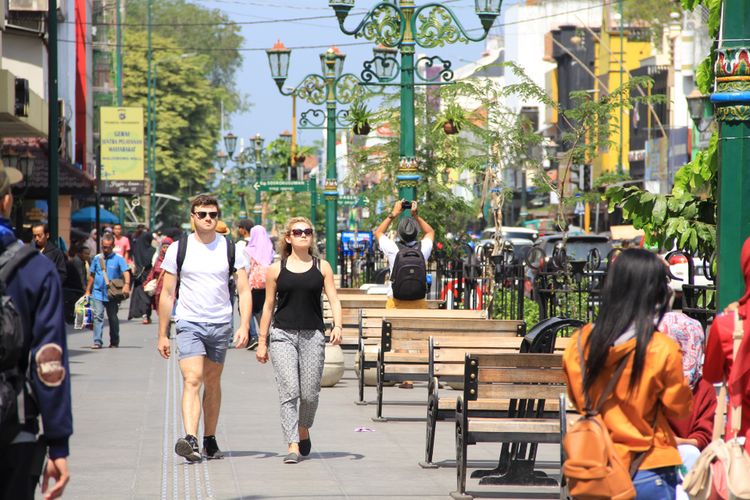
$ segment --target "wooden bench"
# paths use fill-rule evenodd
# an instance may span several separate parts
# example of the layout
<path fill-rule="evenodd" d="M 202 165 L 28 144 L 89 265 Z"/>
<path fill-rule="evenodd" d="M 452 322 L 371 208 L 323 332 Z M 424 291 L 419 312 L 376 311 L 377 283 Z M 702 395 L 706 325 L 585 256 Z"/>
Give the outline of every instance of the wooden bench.
<path fill-rule="evenodd" d="M 503 442 L 498 468 L 488 471 L 475 471 L 472 477 L 481 477 L 480 484 L 553 486 L 559 487 L 558 482 L 540 471 L 534 470 L 534 460 L 526 459 L 527 454 L 535 456 L 539 443 L 560 443 L 562 430 L 566 427 L 566 414 L 558 410 L 566 407 L 565 395 L 566 391 L 561 354 L 507 353 L 466 355 L 464 362 L 464 384 L 463 397 L 457 398 L 455 411 L 457 482 L 457 490 L 450 495 L 456 499 L 471 499 L 466 493 L 467 445 L 483 442 Z M 479 417 L 471 408 L 481 408 L 486 414 Z M 550 413 L 552 401 L 556 401 L 554 411 Z M 495 416 L 486 416 L 494 410 Z"/>
<path fill-rule="evenodd" d="M 465 355 L 471 354 L 516 353 L 520 352 L 547 353 L 551 351 L 561 354 L 568 347 L 570 338 L 556 336 L 560 329 L 569 327 L 571 320 L 556 318 L 556 321 L 547 321 L 537 324 L 519 343 L 518 339 L 505 337 L 495 338 L 459 336 L 453 337 L 431 337 L 429 347 L 428 377 L 429 379 L 426 430 L 425 459 L 419 465 L 424 468 L 434 468 L 438 467 L 432 462 L 437 422 L 451 420 L 455 415 L 455 393 L 440 392 L 441 385 L 447 384 L 454 388 L 463 387 Z M 478 416 L 483 416 L 485 408 L 472 402 L 467 410 Z M 497 402 L 492 401 L 489 410 L 494 411 L 499 404 L 501 412 L 507 411 L 509 400 Z M 549 410 L 557 410 L 557 401 L 550 401 L 545 408 Z"/>
<path fill-rule="evenodd" d="M 385 310 L 387 298 L 385 295 L 373 295 L 352 293 L 351 295 L 344 295 L 339 298 L 342 309 L 342 348 L 346 350 L 354 350 L 358 348 L 359 344 L 359 310 L 364 308 Z M 328 303 L 327 299 L 324 298 L 323 307 L 324 321 L 326 328 L 330 328 L 333 322 L 332 312 Z M 442 304 L 440 301 L 428 301 L 428 307 L 432 310 L 438 310 Z"/>
<path fill-rule="evenodd" d="M 487 310 L 455 310 L 433 309 L 378 309 L 366 308 L 360 310 L 358 326 L 358 350 L 355 365 L 358 369 L 358 386 L 359 390 L 357 404 L 367 404 L 364 400 L 364 385 L 377 386 L 377 368 L 378 350 L 382 337 L 383 318 L 407 318 L 417 321 L 428 319 L 487 319 Z"/>
<path fill-rule="evenodd" d="M 429 343 L 430 337 L 449 336 L 521 337 L 526 333 L 524 321 L 506 320 L 436 319 L 425 319 L 416 321 L 412 318 L 389 318 L 383 320 L 380 346 L 378 350 L 377 371 L 377 407 L 375 421 L 384 421 L 382 414 L 383 392 L 384 386 L 387 382 L 428 381 Z"/>

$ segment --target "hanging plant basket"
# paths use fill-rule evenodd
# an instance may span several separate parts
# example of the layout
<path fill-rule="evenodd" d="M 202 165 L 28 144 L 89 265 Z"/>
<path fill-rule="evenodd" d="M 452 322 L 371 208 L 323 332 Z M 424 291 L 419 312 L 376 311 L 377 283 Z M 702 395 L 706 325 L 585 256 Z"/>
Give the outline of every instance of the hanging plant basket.
<path fill-rule="evenodd" d="M 305 155 L 298 155 L 294 157 L 294 159 L 297 164 L 302 163 L 305 161 L 306 157 Z"/>
<path fill-rule="evenodd" d="M 364 136 L 369 134 L 371 130 L 371 128 L 369 124 L 369 122 L 365 122 L 362 124 L 355 124 L 353 127 L 353 131 L 356 135 L 360 135 Z"/>
<path fill-rule="evenodd" d="M 459 127 L 458 127 L 454 124 L 453 120 L 447 120 L 443 125 L 443 129 L 446 135 L 454 135 L 459 133 Z"/>

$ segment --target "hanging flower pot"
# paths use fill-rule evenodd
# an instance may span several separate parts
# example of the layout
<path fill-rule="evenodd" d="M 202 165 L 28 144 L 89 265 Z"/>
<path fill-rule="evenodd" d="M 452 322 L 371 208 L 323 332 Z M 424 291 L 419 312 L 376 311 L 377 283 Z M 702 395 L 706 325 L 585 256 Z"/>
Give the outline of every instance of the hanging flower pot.
<path fill-rule="evenodd" d="M 363 123 L 358 123 L 354 124 L 353 128 L 353 132 L 357 135 L 367 135 L 371 132 L 371 128 L 368 121 Z"/>
<path fill-rule="evenodd" d="M 305 161 L 306 157 L 305 155 L 298 155 L 294 157 L 295 162 L 298 163 L 302 163 Z"/>
<path fill-rule="evenodd" d="M 459 133 L 459 128 L 454 124 L 453 120 L 447 120 L 443 125 L 443 129 L 446 135 L 454 135 Z"/>

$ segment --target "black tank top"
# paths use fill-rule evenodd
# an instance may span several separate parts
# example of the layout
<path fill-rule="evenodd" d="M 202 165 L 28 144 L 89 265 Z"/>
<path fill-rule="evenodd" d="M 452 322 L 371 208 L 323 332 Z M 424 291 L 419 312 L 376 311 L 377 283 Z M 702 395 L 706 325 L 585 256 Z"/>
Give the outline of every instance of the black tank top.
<path fill-rule="evenodd" d="M 281 261 L 281 267 L 277 282 L 277 305 L 273 323 L 275 327 L 285 330 L 324 330 L 322 307 L 322 294 L 324 278 L 319 268 L 319 260 L 314 257 L 312 266 L 308 271 L 301 273 L 290 272 L 286 267 L 286 259 Z"/>

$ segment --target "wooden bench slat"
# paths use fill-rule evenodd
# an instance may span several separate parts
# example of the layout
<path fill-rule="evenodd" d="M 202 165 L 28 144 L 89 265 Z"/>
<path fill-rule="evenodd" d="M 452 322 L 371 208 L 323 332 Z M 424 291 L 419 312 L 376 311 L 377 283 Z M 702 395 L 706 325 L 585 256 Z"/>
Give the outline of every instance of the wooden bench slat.
<path fill-rule="evenodd" d="M 541 366 L 562 367 L 562 356 L 558 354 L 537 354 L 533 353 L 507 354 L 502 353 L 497 355 L 477 355 L 478 361 L 480 367 L 507 367 L 530 368 Z"/>
<path fill-rule="evenodd" d="M 517 353 L 521 343 L 519 339 L 510 339 L 514 341 L 501 346 L 489 347 L 485 346 L 477 348 L 472 347 L 468 347 L 453 349 L 434 349 L 435 367 L 442 363 L 455 363 L 459 364 L 463 367 L 466 353 L 477 354 L 491 354 L 506 350 L 510 353 Z"/>
<path fill-rule="evenodd" d="M 434 309 L 399 309 L 361 308 L 362 319 L 371 319 L 380 320 L 385 317 L 394 318 L 406 317 L 409 318 L 444 318 L 467 319 L 487 319 L 487 310 L 456 310 Z"/>
<path fill-rule="evenodd" d="M 566 385 L 532 385 L 510 384 L 498 384 L 492 385 L 486 384 L 479 386 L 477 398 L 482 399 L 486 398 L 493 399 L 552 399 L 558 397 L 560 393 L 566 392 Z"/>
<path fill-rule="evenodd" d="M 428 367 L 426 364 L 422 365 L 407 365 L 391 364 L 387 364 L 384 368 L 386 374 L 428 374 Z"/>
<path fill-rule="evenodd" d="M 519 432 L 539 434 L 556 434 L 559 440 L 560 426 L 560 419 L 526 419 L 514 418 L 500 419 L 491 418 L 469 417 L 469 432 L 501 433 L 512 433 Z"/>
<path fill-rule="evenodd" d="M 565 384 L 565 379 L 564 372 L 560 369 L 530 368 L 519 369 L 515 368 L 484 368 L 480 364 L 479 375 L 479 379 L 480 383 L 555 383 Z"/>
<path fill-rule="evenodd" d="M 476 401 L 469 401 L 468 407 L 470 411 L 497 411 L 506 412 L 509 407 L 510 400 L 506 399 L 499 400 L 493 399 L 483 399 Z M 455 410 L 456 404 L 456 397 L 441 397 L 438 402 L 438 409 L 446 411 Z M 559 400 L 546 400 L 544 410 L 550 412 L 555 412 L 559 410 Z"/>

